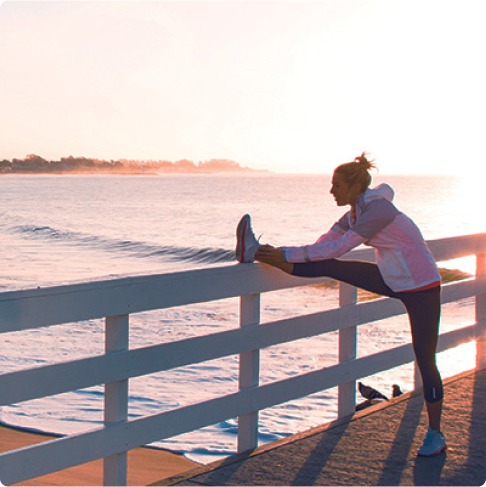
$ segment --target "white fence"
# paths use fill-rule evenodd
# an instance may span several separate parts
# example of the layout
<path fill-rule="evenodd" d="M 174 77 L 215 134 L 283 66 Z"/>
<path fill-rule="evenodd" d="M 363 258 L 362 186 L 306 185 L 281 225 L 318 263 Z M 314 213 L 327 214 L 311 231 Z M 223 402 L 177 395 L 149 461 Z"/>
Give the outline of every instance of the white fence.
<path fill-rule="evenodd" d="M 257 446 L 258 412 L 263 409 L 326 389 L 338 386 L 338 415 L 342 416 L 353 413 L 355 405 L 355 380 L 413 361 L 413 351 L 409 344 L 356 359 L 357 326 L 405 313 L 399 300 L 385 298 L 357 304 L 355 288 L 341 283 L 339 308 L 260 325 L 260 293 L 312 283 L 319 281 L 292 277 L 262 265 L 232 265 L 223 267 L 152 276 L 143 276 L 22 291 L 0 293 L 0 333 L 106 317 L 106 354 L 0 375 L 0 406 L 67 392 L 101 384 L 105 386 L 104 427 L 0 454 L 0 480 L 5 484 L 15 483 L 104 457 L 104 485 L 126 485 L 127 450 L 197 429 L 238 416 L 238 451 L 246 451 Z M 131 378 L 239 353 L 239 388 L 238 392 L 188 406 L 128 421 L 128 382 Z M 199 337 L 136 349 L 128 349 L 129 314 L 215 300 L 240 296 L 240 328 Z M 439 349 L 443 350 L 471 340 L 477 340 L 477 366 L 486 367 L 486 234 L 429 241 L 429 245 L 438 262 L 471 255 L 477 256 L 476 278 L 444 285 L 443 303 L 474 296 L 476 303 L 476 323 L 440 336 Z M 259 386 L 259 355 L 262 348 L 339 330 L 339 364 Z M 348 258 L 372 260 L 372 250 L 356 250 Z"/>

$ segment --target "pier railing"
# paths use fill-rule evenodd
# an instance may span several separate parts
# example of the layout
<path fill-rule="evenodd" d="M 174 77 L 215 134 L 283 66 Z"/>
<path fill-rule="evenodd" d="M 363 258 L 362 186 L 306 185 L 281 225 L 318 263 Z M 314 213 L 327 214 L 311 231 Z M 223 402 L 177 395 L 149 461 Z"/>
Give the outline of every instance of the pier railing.
<path fill-rule="evenodd" d="M 238 417 L 238 451 L 244 451 L 257 447 L 258 415 L 260 410 L 330 388 L 338 386 L 338 416 L 345 416 L 354 412 L 356 380 L 413 361 L 413 353 L 410 343 L 357 359 L 357 326 L 405 313 L 403 306 L 398 300 L 386 298 L 357 303 L 355 288 L 341 283 L 339 308 L 260 324 L 260 294 L 266 292 L 314 283 L 320 281 L 292 277 L 269 267 L 258 265 L 231 265 L 222 267 L 158 275 L 130 277 L 120 279 L 0 293 L 0 333 L 24 330 L 101 318 L 105 319 L 105 354 L 7 373 L 0 375 L 0 406 L 22 402 L 103 384 L 105 388 L 104 423 L 102 427 L 0 454 L 0 481 L 8 485 L 97 459 L 104 458 L 104 485 L 126 485 L 127 452 L 134 448 L 201 428 L 231 418 Z M 239 387 L 237 392 L 187 406 L 134 419 L 128 419 L 129 382 L 131 378 L 229 356 L 239 355 Z M 130 314 L 233 297 L 240 297 L 240 326 L 228 331 L 135 349 L 129 349 Z M 476 255 L 476 275 L 470 279 L 444 285 L 442 297 L 444 303 L 475 296 L 475 323 L 440 336 L 439 351 L 476 339 L 478 367 L 486 367 L 486 233 L 438 240 L 428 242 L 437 262 Z M 260 349 L 339 330 L 339 364 L 259 386 Z M 355 250 L 347 258 L 373 260 L 373 251 Z"/>

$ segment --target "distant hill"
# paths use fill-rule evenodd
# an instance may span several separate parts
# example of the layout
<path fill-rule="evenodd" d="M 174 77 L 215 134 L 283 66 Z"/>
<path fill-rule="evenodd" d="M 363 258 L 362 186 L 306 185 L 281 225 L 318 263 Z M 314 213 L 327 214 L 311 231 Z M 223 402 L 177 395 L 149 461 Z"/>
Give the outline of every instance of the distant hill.
<path fill-rule="evenodd" d="M 49 161 L 36 154 L 31 154 L 22 159 L 0 160 L 0 174 L 16 173 L 25 174 L 81 174 L 148 174 L 171 173 L 196 173 L 239 172 L 264 172 L 247 167 L 243 167 L 236 162 L 226 159 L 213 159 L 206 161 L 200 161 L 196 164 L 190 160 L 184 159 L 173 162 L 165 160 L 151 161 L 125 160 L 109 161 L 83 157 L 63 157 L 59 160 Z"/>

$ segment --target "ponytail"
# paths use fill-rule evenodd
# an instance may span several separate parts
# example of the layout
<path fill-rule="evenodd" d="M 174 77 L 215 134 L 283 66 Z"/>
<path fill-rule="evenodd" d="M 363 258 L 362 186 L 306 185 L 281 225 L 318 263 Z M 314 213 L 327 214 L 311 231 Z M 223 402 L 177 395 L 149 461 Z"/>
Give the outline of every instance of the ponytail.
<path fill-rule="evenodd" d="M 347 184 L 351 185 L 355 184 L 359 184 L 361 188 L 361 192 L 365 191 L 370 186 L 372 179 L 370 172 L 371 169 L 376 168 L 376 166 L 373 161 L 368 159 L 364 151 L 360 156 L 356 157 L 354 161 L 342 164 L 336 168 L 334 172 L 342 175 Z"/>

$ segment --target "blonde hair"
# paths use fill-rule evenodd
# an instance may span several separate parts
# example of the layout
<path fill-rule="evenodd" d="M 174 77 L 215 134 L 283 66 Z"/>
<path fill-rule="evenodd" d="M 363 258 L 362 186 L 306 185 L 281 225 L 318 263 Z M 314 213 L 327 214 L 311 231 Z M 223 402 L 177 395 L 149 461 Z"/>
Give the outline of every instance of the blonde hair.
<path fill-rule="evenodd" d="M 334 172 L 342 175 L 347 184 L 351 185 L 355 184 L 359 184 L 361 188 L 361 191 L 365 191 L 370 185 L 372 180 L 370 170 L 377 167 L 372 160 L 368 160 L 365 151 L 360 156 L 356 157 L 354 161 L 342 164 L 337 167 Z"/>

